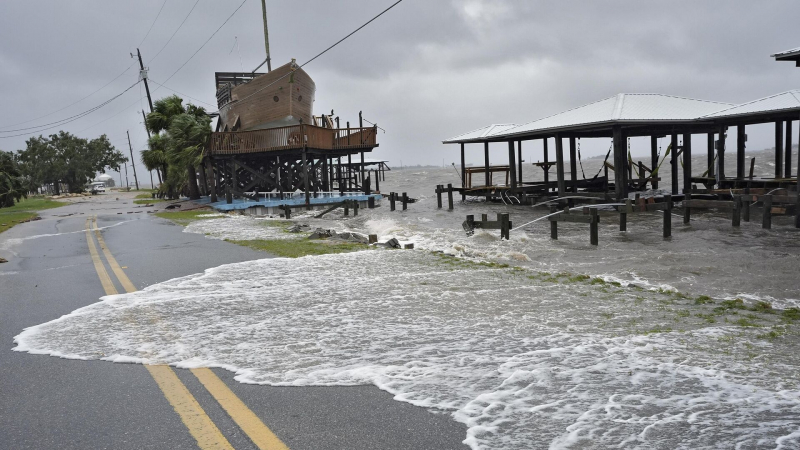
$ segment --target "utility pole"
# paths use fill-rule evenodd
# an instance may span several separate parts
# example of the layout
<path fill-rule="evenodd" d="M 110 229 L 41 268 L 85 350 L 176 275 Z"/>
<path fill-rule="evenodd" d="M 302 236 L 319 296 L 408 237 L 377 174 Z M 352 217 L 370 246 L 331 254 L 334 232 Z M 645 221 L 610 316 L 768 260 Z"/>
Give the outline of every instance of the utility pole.
<path fill-rule="evenodd" d="M 126 163 L 124 164 L 125 170 L 125 184 L 126 190 L 129 189 L 129 185 L 127 169 L 127 165 Z"/>
<path fill-rule="evenodd" d="M 268 32 L 267 19 L 266 4 L 266 0 L 262 0 L 263 21 L 264 27 L 265 44 L 266 54 L 266 59 L 268 70 L 268 72 L 271 72 L 271 59 L 269 45 Z"/>
<path fill-rule="evenodd" d="M 147 79 L 147 74 L 143 65 L 142 57 L 140 52 L 138 48 L 137 49 L 138 60 L 140 64 L 140 75 L 143 79 L 148 99 L 150 110 L 151 113 L 153 110 L 153 106 L 151 96 Z"/>
<path fill-rule="evenodd" d="M 151 136 L 149 129 L 147 125 L 145 112 L 143 111 L 141 111 L 143 116 L 144 121 L 144 125 L 149 139 Z M 152 108 L 151 111 L 152 113 Z"/>
<path fill-rule="evenodd" d="M 139 190 L 138 178 L 137 177 L 135 167 L 134 159 L 133 155 L 131 142 L 130 140 L 129 131 L 126 131 L 128 139 L 131 158 L 131 161 L 134 174 L 135 184 L 137 190 Z"/>

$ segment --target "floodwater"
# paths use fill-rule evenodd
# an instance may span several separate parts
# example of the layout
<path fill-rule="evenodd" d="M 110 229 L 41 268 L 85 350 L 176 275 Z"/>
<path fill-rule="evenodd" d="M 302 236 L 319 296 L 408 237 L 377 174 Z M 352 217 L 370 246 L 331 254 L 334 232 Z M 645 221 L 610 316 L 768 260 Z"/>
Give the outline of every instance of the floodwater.
<path fill-rule="evenodd" d="M 289 386 L 373 384 L 402 400 L 448 415 L 467 426 L 465 442 L 474 448 L 665 448 L 800 448 L 800 393 L 798 387 L 800 324 L 781 310 L 799 306 L 800 235 L 787 218 L 775 217 L 772 230 L 761 230 L 759 214 L 736 230 L 725 213 L 697 212 L 688 226 L 676 215 L 671 240 L 661 238 L 662 213 L 628 215 L 628 232 L 619 232 L 615 216 L 601 216 L 599 247 L 590 246 L 587 224 L 559 224 L 559 240 L 551 240 L 546 219 L 512 231 L 510 241 L 499 241 L 499 231 L 479 231 L 468 237 L 460 227 L 467 214 L 509 212 L 515 228 L 544 215 L 547 209 L 458 201 L 454 212 L 436 209 L 435 184 L 461 183 L 453 167 L 392 170 L 381 184 L 382 192 L 405 192 L 419 200 L 404 211 L 389 212 L 388 204 L 345 218 L 339 210 L 321 219 L 300 215 L 292 222 L 342 231 L 347 230 L 415 243 L 415 250 L 367 250 L 354 253 L 229 264 L 194 275 L 157 284 L 137 293 L 112 296 L 57 320 L 27 329 L 16 338 L 17 350 L 80 359 L 168 363 L 179 367 L 220 366 L 235 372 L 239 382 Z M 208 234 L 209 238 L 245 239 L 304 238 L 275 226 L 273 219 L 225 216 L 194 222 L 185 231 Z M 602 160 L 583 161 L 590 177 Z"/>

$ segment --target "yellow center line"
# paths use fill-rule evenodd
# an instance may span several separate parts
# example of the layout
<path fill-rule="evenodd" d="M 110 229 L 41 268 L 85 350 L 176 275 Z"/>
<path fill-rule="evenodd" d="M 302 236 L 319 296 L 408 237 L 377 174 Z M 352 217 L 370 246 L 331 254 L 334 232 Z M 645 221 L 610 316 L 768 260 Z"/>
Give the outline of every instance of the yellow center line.
<path fill-rule="evenodd" d="M 204 450 L 233 449 L 231 445 L 170 367 L 162 365 L 144 365 L 154 379 L 162 392 L 196 441 L 199 447 Z M 92 221 L 87 218 L 86 225 L 86 236 L 91 256 L 96 270 L 107 295 L 118 294 L 112 282 L 98 253 L 90 230 Z M 120 282 L 129 293 L 137 290 L 120 268 L 114 271 Z M 96 217 L 95 219 L 95 227 L 99 243 L 100 242 L 110 266 L 119 268 L 118 264 L 106 247 L 96 227 Z"/>
<path fill-rule="evenodd" d="M 172 406 L 197 442 L 200 449 L 234 449 L 208 416 L 193 396 L 169 366 L 161 365 L 146 365 L 146 367 Z"/>
<path fill-rule="evenodd" d="M 95 215 L 92 219 L 92 225 L 98 242 L 109 265 L 124 289 L 128 293 L 138 291 L 128 277 L 124 273 L 116 260 L 109 251 L 101 234 L 101 232 L 97 226 L 97 220 Z"/>
<path fill-rule="evenodd" d="M 210 368 L 199 368 L 190 370 L 194 374 L 237 424 L 251 439 L 254 444 L 260 449 L 288 450 L 287 446 L 249 409 Z"/>
<path fill-rule="evenodd" d="M 89 251 L 95 268 L 100 280 L 102 286 L 106 295 L 113 295 L 118 293 L 103 264 L 95 245 L 90 232 L 90 219 L 86 218 L 86 235 Z"/>
<path fill-rule="evenodd" d="M 213 371 L 207 368 L 192 369 L 193 373 L 233 420 L 259 449 L 289 450 L 287 446 L 247 407 Z M 213 437 L 215 433 L 202 431 L 210 425 L 218 434 L 219 431 L 191 394 L 180 381 L 170 367 L 161 365 L 145 365 L 170 402 L 197 441 L 201 448 L 229 448 L 227 447 L 207 447 L 203 444 L 208 436 Z M 96 216 L 93 220 L 94 230 L 104 254 L 115 275 L 127 292 L 135 292 L 136 288 L 126 275 L 107 247 L 96 224 Z M 207 420 L 207 424 L 200 421 L 197 410 Z M 225 440 L 225 444 L 230 446 L 220 432 L 219 437 Z M 174 380 L 165 375 L 166 372 L 170 373 Z M 90 236 L 87 221 L 87 238 Z M 105 272 L 101 261 L 100 268 Z M 198 433 L 192 431 L 194 426 Z M 184 395 L 188 395 L 188 400 Z"/>

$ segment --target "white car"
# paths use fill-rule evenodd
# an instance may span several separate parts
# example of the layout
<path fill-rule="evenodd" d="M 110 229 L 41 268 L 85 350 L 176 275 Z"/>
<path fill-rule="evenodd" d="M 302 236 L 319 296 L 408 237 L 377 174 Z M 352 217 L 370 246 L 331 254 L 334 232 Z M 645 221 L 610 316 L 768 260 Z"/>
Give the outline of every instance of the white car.
<path fill-rule="evenodd" d="M 92 194 L 101 193 L 105 193 L 105 183 L 103 182 L 92 182 L 90 186 L 90 191 Z"/>

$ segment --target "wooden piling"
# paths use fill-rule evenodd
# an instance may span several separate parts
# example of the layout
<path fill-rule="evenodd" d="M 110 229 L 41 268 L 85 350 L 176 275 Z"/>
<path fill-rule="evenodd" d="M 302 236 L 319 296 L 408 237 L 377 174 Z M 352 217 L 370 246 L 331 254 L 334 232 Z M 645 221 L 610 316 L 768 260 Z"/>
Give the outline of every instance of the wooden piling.
<path fill-rule="evenodd" d="M 380 173 L 376 170 L 374 171 L 373 171 L 375 178 L 375 191 L 378 193 L 380 193 L 380 189 L 379 185 L 380 179 Z"/>
<path fill-rule="evenodd" d="M 737 195 L 733 197 L 734 205 L 733 213 L 732 218 L 732 227 L 740 227 L 741 219 L 742 201 L 742 197 Z"/>
<path fill-rule="evenodd" d="M 374 209 L 375 207 L 375 197 L 370 196 L 367 201 L 367 205 L 368 209 Z"/>
<path fill-rule="evenodd" d="M 448 209 L 452 211 L 454 208 L 453 192 L 453 188 L 451 183 L 448 183 L 447 187 L 448 201 Z"/>
<path fill-rule="evenodd" d="M 407 193 L 403 192 L 402 195 L 402 210 L 407 210 L 407 208 L 408 198 Z"/>
<path fill-rule="evenodd" d="M 691 199 L 691 193 L 687 192 L 685 192 L 684 197 L 683 218 L 684 224 L 689 224 L 691 220 L 691 209 L 688 205 L 688 201 L 692 200 Z"/>
<path fill-rule="evenodd" d="M 371 234 L 369 235 L 368 236 L 369 244 L 377 243 L 378 239 L 377 235 L 375 234 Z"/>
<path fill-rule="evenodd" d="M 744 178 L 745 153 L 745 149 L 746 133 L 745 125 L 737 125 L 737 157 L 736 161 L 737 173 L 737 178 Z"/>
<path fill-rule="evenodd" d="M 501 240 L 504 238 L 509 241 L 510 237 L 510 222 L 508 213 L 497 213 L 497 220 L 500 224 Z"/>
<path fill-rule="evenodd" d="M 767 195 L 763 196 L 763 204 L 764 210 L 762 220 L 762 228 L 767 229 L 771 229 L 772 219 L 772 207 L 773 199 L 772 195 Z"/>
<path fill-rule="evenodd" d="M 750 197 L 740 197 L 740 206 L 742 213 L 742 220 L 745 222 L 750 222 Z"/>
<path fill-rule="evenodd" d="M 558 230 L 557 221 L 550 221 L 551 237 L 551 239 L 557 240 L 558 238 Z M 555 205 L 551 205 L 550 210 L 550 214 L 557 212 L 557 208 Z"/>
<path fill-rule="evenodd" d="M 671 237 L 671 223 L 673 204 L 672 195 L 665 195 L 664 199 L 666 206 L 664 211 L 663 220 L 663 237 L 666 238 Z"/>
<path fill-rule="evenodd" d="M 437 208 L 440 209 L 443 207 L 442 200 L 442 185 L 437 185 L 435 191 L 437 199 Z"/>
<path fill-rule="evenodd" d="M 671 134 L 671 157 L 670 161 L 671 165 L 671 191 L 672 195 L 677 195 L 679 190 L 678 169 L 679 162 L 678 157 L 678 134 Z"/>
<path fill-rule="evenodd" d="M 654 177 L 651 181 L 651 185 L 653 189 L 657 189 L 658 185 L 657 177 L 658 157 L 658 136 L 650 136 L 651 142 L 651 170 L 652 168 L 651 177 Z"/>
<path fill-rule="evenodd" d="M 288 205 L 283 205 L 285 219 L 290 219 L 291 217 L 291 207 Z"/>
<path fill-rule="evenodd" d="M 359 202 L 356 200 L 354 200 L 352 201 L 354 217 L 359 215 L 358 214 L 359 206 Z"/>
<path fill-rule="evenodd" d="M 349 201 L 344 201 L 343 208 L 344 212 L 344 216 L 349 216 L 349 213 L 350 205 Z"/>
<path fill-rule="evenodd" d="M 599 241 L 598 234 L 598 212 L 597 208 L 590 208 L 590 213 L 592 221 L 590 223 L 590 244 L 597 246 Z"/>
<path fill-rule="evenodd" d="M 627 213 L 625 210 L 621 210 L 619 214 L 619 231 L 623 232 L 628 230 L 627 229 Z"/>
<path fill-rule="evenodd" d="M 396 194 L 395 192 L 391 192 L 389 197 L 390 203 L 390 211 L 395 211 L 396 207 Z"/>
<path fill-rule="evenodd" d="M 556 160 L 557 188 L 559 197 L 564 197 L 566 189 L 565 174 L 564 160 L 563 147 L 563 139 L 560 135 L 556 134 L 555 138 L 556 150 Z"/>
<path fill-rule="evenodd" d="M 775 121 L 775 160 L 774 158 L 775 168 L 774 172 L 775 174 L 775 178 L 781 178 L 783 174 L 783 149 L 784 139 L 783 126 L 784 122 L 781 120 Z"/>

